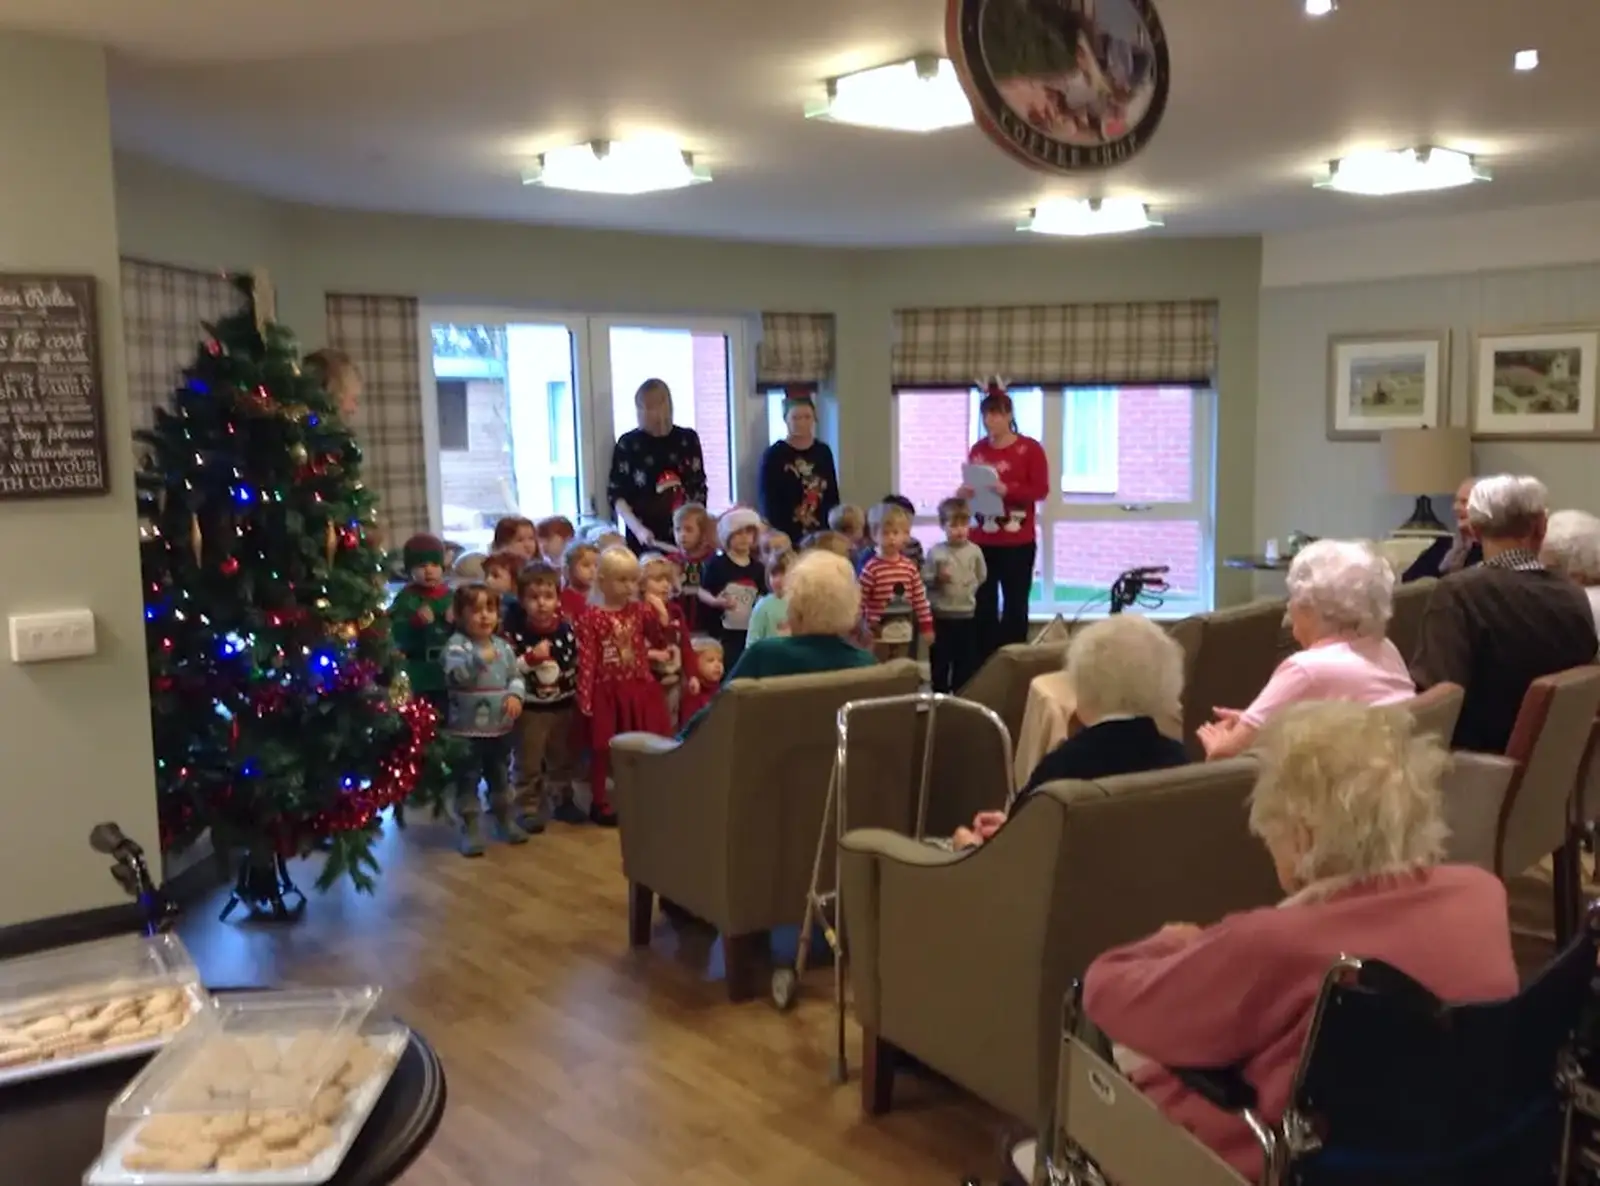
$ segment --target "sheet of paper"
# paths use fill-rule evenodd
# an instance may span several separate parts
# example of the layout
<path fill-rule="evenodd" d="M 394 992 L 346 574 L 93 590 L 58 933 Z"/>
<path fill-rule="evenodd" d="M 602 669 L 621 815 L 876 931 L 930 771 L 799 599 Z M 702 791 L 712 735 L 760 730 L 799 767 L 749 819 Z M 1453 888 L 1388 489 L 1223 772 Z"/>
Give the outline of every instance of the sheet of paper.
<path fill-rule="evenodd" d="M 1005 515 L 1003 501 L 994 489 L 1000 481 L 997 470 L 992 466 L 970 463 L 963 466 L 963 483 L 975 491 L 969 502 L 972 514 L 976 517 L 1000 519 Z"/>

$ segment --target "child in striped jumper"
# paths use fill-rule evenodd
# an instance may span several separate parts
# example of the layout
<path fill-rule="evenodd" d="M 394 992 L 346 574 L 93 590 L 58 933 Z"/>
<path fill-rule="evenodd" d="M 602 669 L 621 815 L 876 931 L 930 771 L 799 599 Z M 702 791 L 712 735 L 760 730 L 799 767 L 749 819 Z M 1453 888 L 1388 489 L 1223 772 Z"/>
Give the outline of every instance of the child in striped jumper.
<path fill-rule="evenodd" d="M 911 530 L 911 515 L 897 504 L 886 503 L 875 509 L 877 521 L 876 549 L 859 574 L 863 623 L 871 638 L 872 652 L 881 661 L 910 656 L 914 639 L 920 634 L 926 646 L 933 640 L 933 619 L 919 564 L 905 553 Z"/>

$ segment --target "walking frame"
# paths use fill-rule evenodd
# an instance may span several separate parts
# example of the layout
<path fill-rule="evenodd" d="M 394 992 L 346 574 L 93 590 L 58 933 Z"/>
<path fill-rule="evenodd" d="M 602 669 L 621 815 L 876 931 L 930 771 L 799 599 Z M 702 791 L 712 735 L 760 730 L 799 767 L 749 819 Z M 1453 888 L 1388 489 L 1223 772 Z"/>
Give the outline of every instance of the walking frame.
<path fill-rule="evenodd" d="M 914 838 L 924 840 L 938 721 L 946 711 L 972 712 L 987 720 L 1000 735 L 1004 764 L 1006 793 L 1005 804 L 1008 811 L 1016 794 L 1010 733 L 997 713 L 977 702 L 942 693 L 914 693 L 852 701 L 841 706 L 837 714 L 837 749 L 820 827 L 811 880 L 801 924 L 795 965 L 774 970 L 771 987 L 773 1004 L 781 1011 L 788 1011 L 798 997 L 800 978 L 805 974 L 813 929 L 819 928 L 832 953 L 836 1031 L 836 1049 L 831 1078 L 837 1085 L 848 1081 L 846 1046 L 845 954 L 836 859 L 832 888 L 823 889 L 822 884 L 830 840 L 835 850 L 848 829 L 848 760 L 850 720 L 858 713 L 873 710 L 902 708 L 909 705 L 927 716 L 920 768 Z"/>

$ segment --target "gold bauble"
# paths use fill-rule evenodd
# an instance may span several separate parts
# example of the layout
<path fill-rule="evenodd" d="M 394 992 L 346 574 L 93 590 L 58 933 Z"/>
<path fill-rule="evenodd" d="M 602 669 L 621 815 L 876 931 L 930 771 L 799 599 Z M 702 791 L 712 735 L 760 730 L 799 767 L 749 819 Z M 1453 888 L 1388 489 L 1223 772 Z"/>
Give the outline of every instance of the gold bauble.
<path fill-rule="evenodd" d="M 407 672 L 401 671 L 395 675 L 390 684 L 388 697 L 391 705 L 398 708 L 409 702 L 412 697 L 411 681 Z"/>
<path fill-rule="evenodd" d="M 291 421 L 297 422 L 304 422 L 311 413 L 309 407 L 303 404 L 285 405 L 280 410 L 280 414 Z"/>
<path fill-rule="evenodd" d="M 370 611 L 360 616 L 358 620 L 358 626 L 360 630 L 366 630 L 370 628 L 376 620 L 376 614 Z"/>
<path fill-rule="evenodd" d="M 309 459 L 309 454 L 306 446 L 302 443 L 297 442 L 289 446 L 288 454 L 291 461 L 297 467 L 306 465 Z"/>

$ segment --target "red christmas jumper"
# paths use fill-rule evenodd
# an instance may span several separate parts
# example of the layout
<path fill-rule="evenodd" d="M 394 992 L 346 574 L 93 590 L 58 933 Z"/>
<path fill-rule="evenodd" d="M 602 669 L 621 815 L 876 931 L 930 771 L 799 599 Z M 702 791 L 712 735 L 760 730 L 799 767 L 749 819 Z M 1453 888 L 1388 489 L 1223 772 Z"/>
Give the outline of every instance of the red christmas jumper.
<path fill-rule="evenodd" d="M 677 675 L 687 695 L 687 681 L 698 678 L 697 658 L 692 645 L 692 637 L 682 604 L 676 599 L 668 598 L 665 603 L 669 621 L 663 623 L 655 609 L 646 603 L 645 632 L 647 645 L 650 649 L 659 650 L 675 647 L 679 650 L 680 666 Z"/>
<path fill-rule="evenodd" d="M 589 723 L 593 804 L 600 810 L 610 810 L 607 786 L 610 740 L 620 733 L 636 731 L 672 736 L 664 692 L 651 673 L 647 655 L 646 623 L 655 612 L 643 603 L 633 602 L 617 610 L 597 605 L 589 608 L 577 623 L 579 658 L 577 697 L 580 712 Z"/>

